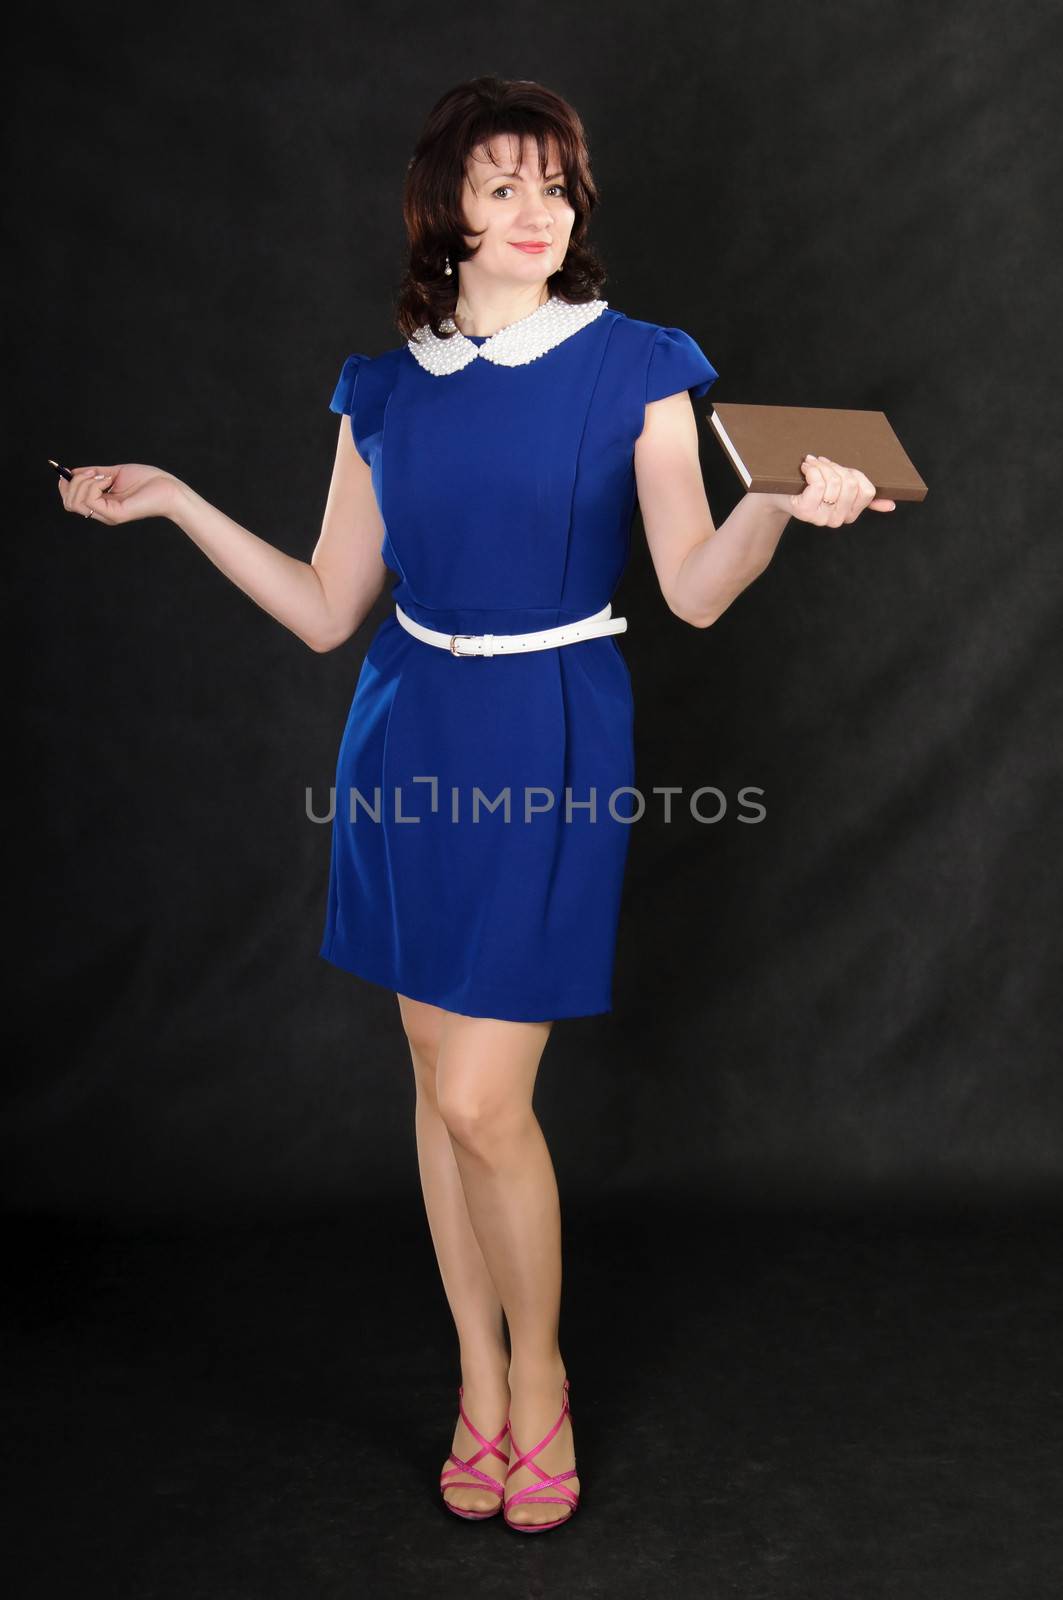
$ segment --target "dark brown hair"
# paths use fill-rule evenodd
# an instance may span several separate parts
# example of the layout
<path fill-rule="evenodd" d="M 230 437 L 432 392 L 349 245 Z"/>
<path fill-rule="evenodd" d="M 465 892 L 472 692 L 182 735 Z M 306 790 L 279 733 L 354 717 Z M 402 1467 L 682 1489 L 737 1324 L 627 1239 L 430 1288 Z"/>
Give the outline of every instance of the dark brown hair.
<path fill-rule="evenodd" d="M 541 175 L 546 176 L 550 136 L 556 141 L 560 168 L 565 173 L 569 202 L 576 212 L 563 265 L 550 277 L 550 292 L 570 303 L 583 303 L 596 298 L 607 276 L 603 265 L 586 239 L 590 218 L 599 198 L 591 173 L 584 127 L 574 108 L 559 95 L 533 80 L 507 80 L 489 74 L 464 82 L 447 91 L 431 109 L 409 162 L 403 192 L 403 212 L 409 244 L 408 261 L 396 300 L 395 323 L 405 338 L 427 323 L 437 337 L 448 337 L 439 324 L 456 309 L 459 279 L 456 265 L 476 254 L 465 244 L 465 236 L 476 231 L 467 227 L 462 211 L 468 159 L 473 154 L 489 159 L 491 140 L 501 135 L 535 139 Z M 445 275 L 445 259 L 448 255 L 453 273 Z"/>

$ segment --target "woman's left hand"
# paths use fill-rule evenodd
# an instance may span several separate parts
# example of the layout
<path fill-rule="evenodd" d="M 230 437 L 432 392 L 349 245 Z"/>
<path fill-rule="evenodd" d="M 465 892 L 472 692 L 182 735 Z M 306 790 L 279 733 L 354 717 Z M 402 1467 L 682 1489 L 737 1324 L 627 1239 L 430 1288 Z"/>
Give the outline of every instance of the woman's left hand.
<path fill-rule="evenodd" d="M 802 468 L 806 478 L 805 488 L 800 494 L 778 495 L 778 505 L 796 519 L 819 526 L 836 527 L 854 522 L 865 509 L 887 512 L 895 509 L 895 501 L 876 497 L 876 488 L 860 469 L 843 466 L 823 456 L 810 454 L 803 459 Z"/>

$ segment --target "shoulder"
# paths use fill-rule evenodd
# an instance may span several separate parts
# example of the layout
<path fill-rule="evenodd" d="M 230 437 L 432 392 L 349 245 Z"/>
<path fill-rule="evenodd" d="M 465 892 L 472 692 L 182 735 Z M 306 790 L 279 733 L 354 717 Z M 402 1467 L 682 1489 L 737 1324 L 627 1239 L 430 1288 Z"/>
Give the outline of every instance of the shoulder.
<path fill-rule="evenodd" d="M 344 358 L 341 369 L 341 374 L 348 374 L 352 376 L 372 373 L 374 377 L 380 373 L 393 371 L 407 348 L 407 342 L 403 342 L 376 355 L 362 352 L 352 352 Z"/>
<path fill-rule="evenodd" d="M 383 420 L 396 379 L 398 364 L 404 354 L 409 355 L 403 343 L 376 356 L 363 352 L 353 352 L 344 357 L 329 405 L 332 411 L 347 416 L 358 452 L 369 466 L 373 465 L 382 436 Z"/>
<path fill-rule="evenodd" d="M 404 343 L 375 356 L 362 352 L 350 352 L 342 361 L 329 408 L 337 412 L 350 413 L 357 399 L 360 404 L 371 394 L 390 387 L 393 382 L 397 365 L 407 348 Z"/>
<path fill-rule="evenodd" d="M 611 343 L 615 343 L 627 373 L 644 388 L 643 397 L 647 403 L 683 389 L 691 390 L 697 396 L 703 395 L 719 375 L 694 336 L 683 328 L 632 317 L 618 311 L 612 311 L 613 322 Z"/>
<path fill-rule="evenodd" d="M 633 347 L 640 349 L 648 356 L 656 350 L 672 345 L 696 344 L 695 338 L 684 329 L 673 325 L 660 324 L 650 320 L 632 317 L 616 310 L 613 314 L 616 325 L 616 335 Z"/>

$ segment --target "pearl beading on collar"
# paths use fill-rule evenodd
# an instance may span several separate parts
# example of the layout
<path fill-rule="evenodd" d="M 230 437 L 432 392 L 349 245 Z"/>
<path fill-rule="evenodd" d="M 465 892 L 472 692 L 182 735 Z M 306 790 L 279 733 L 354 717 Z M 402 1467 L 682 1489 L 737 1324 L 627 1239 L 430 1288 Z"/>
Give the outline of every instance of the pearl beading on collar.
<path fill-rule="evenodd" d="M 447 339 L 435 336 L 428 324 L 424 325 L 407 341 L 409 349 L 420 365 L 431 374 L 441 376 L 461 370 L 479 356 L 499 366 L 513 367 L 534 361 L 598 317 L 607 308 L 608 300 L 596 299 L 586 303 L 572 304 L 553 296 L 525 317 L 490 335 L 482 345 L 476 345 L 458 329 Z M 446 330 L 457 326 L 448 316 L 441 325 Z"/>

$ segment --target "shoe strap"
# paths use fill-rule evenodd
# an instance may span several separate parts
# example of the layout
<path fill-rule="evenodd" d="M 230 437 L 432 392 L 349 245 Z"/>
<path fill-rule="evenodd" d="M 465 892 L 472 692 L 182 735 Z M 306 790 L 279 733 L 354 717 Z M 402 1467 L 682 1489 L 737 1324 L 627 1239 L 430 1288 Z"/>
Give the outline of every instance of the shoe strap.
<path fill-rule="evenodd" d="M 475 1464 L 491 1452 L 508 1465 L 508 1458 L 497 1446 L 509 1430 L 509 1417 L 493 1440 L 486 1440 L 468 1417 L 463 1404 L 463 1387 L 459 1386 L 459 1409 L 461 1417 L 470 1433 L 481 1443 L 481 1448 L 466 1459 L 458 1457 L 452 1448 L 447 1459 L 455 1464 L 451 1467 L 444 1469 L 440 1479 L 441 1487 L 477 1487 L 477 1484 L 458 1485 L 453 1478 L 463 1472 L 469 1473 L 485 1487 L 504 1495 L 503 1485 L 495 1478 L 478 1468 Z"/>
<path fill-rule="evenodd" d="M 499 1441 L 504 1438 L 509 1430 L 509 1421 L 508 1416 L 503 1424 L 502 1428 L 493 1440 L 489 1441 L 482 1435 L 472 1422 L 464 1408 L 463 1399 L 463 1386 L 459 1386 L 459 1409 L 460 1415 L 470 1433 L 480 1442 L 482 1449 L 468 1459 L 473 1462 L 480 1460 L 486 1453 L 493 1453 L 501 1460 L 508 1462 L 508 1456 L 503 1454 L 501 1450 L 497 1448 Z"/>
<path fill-rule="evenodd" d="M 540 1482 L 527 1485 L 513 1492 L 508 1501 L 509 1506 L 519 1503 L 541 1503 L 578 1504 L 578 1494 L 567 1486 L 564 1480 L 578 1475 L 576 1467 L 550 1477 L 533 1458 L 554 1438 L 564 1421 L 566 1414 L 571 1415 L 568 1392 L 570 1381 L 566 1378 L 563 1385 L 563 1402 L 561 1412 L 555 1424 L 534 1448 L 521 1454 L 510 1424 L 510 1435 L 514 1450 L 518 1451 L 517 1460 L 510 1459 L 506 1480 L 525 1465 L 539 1477 Z M 560 1487 L 569 1500 L 547 1497 L 541 1500 L 530 1500 L 529 1496 L 551 1487 Z"/>
<path fill-rule="evenodd" d="M 568 1396 L 569 1380 L 565 1379 L 563 1387 L 564 1392 L 561 1413 L 553 1426 L 534 1448 L 521 1454 L 510 1424 L 510 1435 L 514 1449 L 518 1450 L 519 1458 L 516 1462 L 510 1461 L 510 1472 L 515 1472 L 521 1465 L 528 1463 L 531 1469 L 544 1476 L 543 1470 L 530 1459 L 536 1455 L 554 1438 L 564 1421 L 566 1414 L 572 1415 Z"/>
<path fill-rule="evenodd" d="M 477 1488 L 480 1484 L 504 1497 L 504 1485 L 478 1468 L 456 1457 L 452 1454 L 447 1458 L 455 1462 L 455 1466 L 444 1469 L 440 1481 L 442 1489 L 460 1487 Z M 454 1481 L 455 1475 L 460 1476 L 464 1471 L 476 1477 L 477 1483 L 460 1484 Z"/>
<path fill-rule="evenodd" d="M 506 1501 L 507 1507 L 511 1508 L 518 1504 L 553 1504 L 570 1505 L 574 1508 L 578 1505 L 579 1495 L 563 1481 L 577 1475 L 575 1467 L 566 1472 L 549 1477 L 544 1477 L 544 1481 L 527 1485 L 511 1493 Z M 550 1488 L 560 1488 L 565 1498 L 543 1494 L 544 1490 Z"/>

